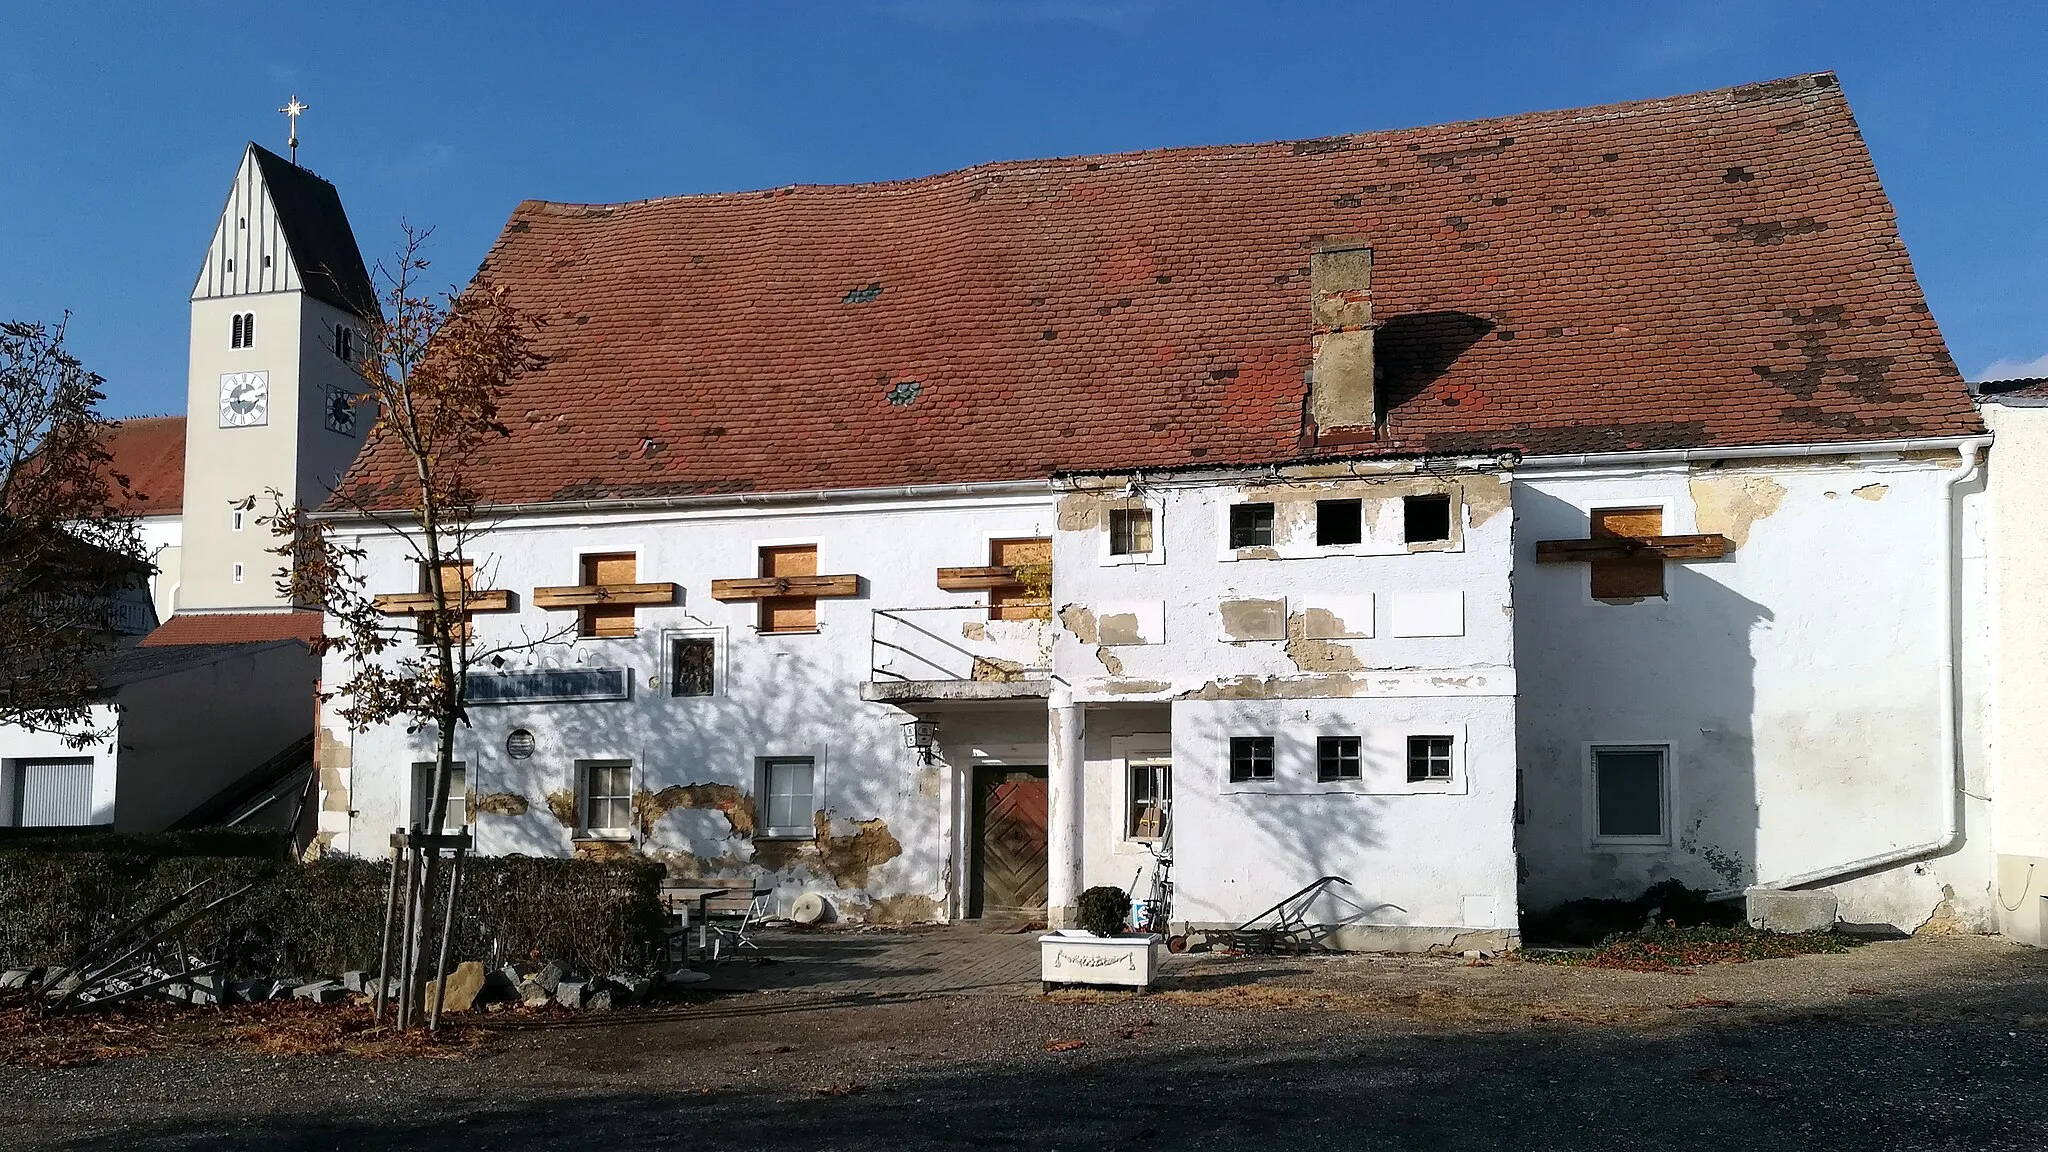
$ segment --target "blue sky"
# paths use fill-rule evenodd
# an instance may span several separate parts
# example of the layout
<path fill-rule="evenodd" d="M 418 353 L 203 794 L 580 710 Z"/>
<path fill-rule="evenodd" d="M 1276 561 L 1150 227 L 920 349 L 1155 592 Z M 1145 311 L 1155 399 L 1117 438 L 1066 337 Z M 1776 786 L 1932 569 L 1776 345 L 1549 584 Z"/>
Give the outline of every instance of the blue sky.
<path fill-rule="evenodd" d="M 188 292 L 244 140 L 282 149 L 286 124 L 274 110 L 295 93 L 312 107 L 302 124 L 302 162 L 338 184 L 367 257 L 389 252 L 401 218 L 436 228 L 434 258 L 450 282 L 465 279 L 519 199 L 605 201 L 788 184 L 909 177 L 995 159 L 1318 136 L 1666 95 L 1828 68 L 1842 75 L 1936 314 L 1965 374 L 2048 372 L 2048 8 L 2032 3 L 1466 3 L 1292 2 L 1288 0 L 862 0 L 690 3 L 295 4 L 0 1 L 0 317 L 53 319 L 69 308 L 74 349 L 109 379 L 110 410 L 125 416 L 183 409 Z"/>

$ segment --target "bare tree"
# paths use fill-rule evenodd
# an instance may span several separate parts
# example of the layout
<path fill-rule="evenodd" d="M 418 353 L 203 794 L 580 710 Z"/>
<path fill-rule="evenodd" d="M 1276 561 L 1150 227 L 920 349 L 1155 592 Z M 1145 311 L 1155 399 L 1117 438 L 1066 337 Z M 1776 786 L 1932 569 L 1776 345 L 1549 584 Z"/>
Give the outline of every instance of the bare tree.
<path fill-rule="evenodd" d="M 465 724 L 469 674 L 481 664 L 498 665 L 506 653 L 561 639 L 561 632 L 493 644 L 476 642 L 471 613 L 501 607 L 506 593 L 487 590 L 489 572 L 478 573 L 473 545 L 491 526 L 479 517 L 480 493 L 470 468 L 487 442 L 509 434 L 498 415 L 509 382 L 541 363 L 531 348 L 532 322 L 515 310 L 504 291 L 480 277 L 459 293 L 439 294 L 423 286 L 427 232 L 407 228 L 394 264 L 378 267 L 384 315 L 372 318 L 359 365 L 365 405 L 375 406 L 375 422 L 357 466 L 340 485 L 322 514 L 285 506 L 278 492 L 266 521 L 281 542 L 272 550 L 287 562 L 278 574 L 280 591 L 296 604 L 321 609 L 328 619 L 318 653 L 341 653 L 352 672 L 323 693 L 323 702 L 340 699 L 339 714 L 357 731 L 398 720 L 435 731 L 436 747 L 427 810 L 412 831 L 432 835 L 442 830 L 450 799 L 456 727 Z M 427 840 L 417 852 L 398 952 L 404 987 L 401 1018 L 409 1020 L 428 960 L 426 920 L 441 868 L 440 847 Z M 335 529 L 342 519 L 371 521 L 382 536 L 403 541 L 420 576 L 417 593 L 378 593 L 366 586 L 366 549 Z"/>
<path fill-rule="evenodd" d="M 150 566 L 135 522 L 121 507 L 129 494 L 127 479 L 112 472 L 107 437 L 118 426 L 100 413 L 104 381 L 63 347 L 68 319 L 53 326 L 38 322 L 0 322 L 0 722 L 63 734 L 79 747 L 103 735 L 89 724 L 101 671 L 117 637 L 112 612 L 139 589 L 145 594 Z"/>

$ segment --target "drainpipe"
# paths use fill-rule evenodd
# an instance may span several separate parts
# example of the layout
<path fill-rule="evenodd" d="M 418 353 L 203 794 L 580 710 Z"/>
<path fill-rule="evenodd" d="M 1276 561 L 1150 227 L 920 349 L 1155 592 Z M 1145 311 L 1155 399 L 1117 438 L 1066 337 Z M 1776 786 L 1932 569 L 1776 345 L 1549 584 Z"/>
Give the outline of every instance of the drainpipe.
<path fill-rule="evenodd" d="M 1049 703 L 1048 760 L 1048 877 L 1047 910 L 1049 927 L 1066 927 L 1072 925 L 1082 885 L 1083 778 L 1084 774 L 1083 711 L 1067 685 L 1055 681 Z"/>
<path fill-rule="evenodd" d="M 1940 515 L 1942 557 L 1935 594 L 1939 607 L 1938 723 L 1941 741 L 1937 785 L 1943 828 L 1939 837 L 1845 863 L 1757 884 L 1762 888 L 1787 889 L 1821 885 L 1932 856 L 1944 854 L 1956 847 L 1961 839 L 1960 796 L 1964 786 L 1960 756 L 1956 673 L 1958 640 L 1955 624 L 1958 597 L 1955 572 L 1959 557 L 1952 552 L 1957 489 L 1977 476 L 1982 451 L 1992 443 L 1990 437 L 1971 437 L 1957 446 L 1961 462 L 1947 474 Z M 1714 898 L 1734 898 L 1742 892 L 1716 893 Z"/>

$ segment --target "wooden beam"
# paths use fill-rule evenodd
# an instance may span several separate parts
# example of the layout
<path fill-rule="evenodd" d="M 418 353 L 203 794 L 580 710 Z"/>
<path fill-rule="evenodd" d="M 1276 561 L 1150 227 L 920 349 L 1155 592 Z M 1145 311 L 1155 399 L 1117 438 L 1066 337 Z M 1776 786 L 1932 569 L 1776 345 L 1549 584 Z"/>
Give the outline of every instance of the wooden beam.
<path fill-rule="evenodd" d="M 671 582 L 604 584 L 535 588 L 531 602 L 542 609 L 572 609 L 594 606 L 628 606 L 671 605 L 677 601 L 679 586 Z"/>
<path fill-rule="evenodd" d="M 786 597 L 835 598 L 858 596 L 860 591 L 860 576 L 851 574 L 838 575 L 769 577 L 714 580 L 712 584 L 712 599 L 724 602 L 749 601 Z"/>
<path fill-rule="evenodd" d="M 1733 550 L 1733 544 L 1727 537 L 1717 534 L 1701 534 L 1634 538 L 1614 537 L 1537 541 L 1536 558 L 1539 563 L 1580 563 L 1602 560 L 1656 557 L 1668 560 L 1720 559 Z"/>
<path fill-rule="evenodd" d="M 376 595 L 373 599 L 373 605 L 378 612 L 387 615 L 418 615 L 436 611 L 434 599 L 430 593 Z M 512 609 L 510 590 L 473 590 L 467 593 L 466 601 L 451 605 L 451 610 L 465 613 L 507 611 Z"/>
<path fill-rule="evenodd" d="M 937 582 L 939 589 L 947 591 L 974 591 L 1024 588 L 1025 584 L 1012 566 L 987 566 L 979 567 L 937 568 Z"/>

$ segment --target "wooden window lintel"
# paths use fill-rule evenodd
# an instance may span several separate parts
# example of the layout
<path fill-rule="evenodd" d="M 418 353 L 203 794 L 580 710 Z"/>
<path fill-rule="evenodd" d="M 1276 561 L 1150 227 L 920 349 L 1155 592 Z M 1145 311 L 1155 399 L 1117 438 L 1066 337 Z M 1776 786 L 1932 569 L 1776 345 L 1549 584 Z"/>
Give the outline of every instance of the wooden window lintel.
<path fill-rule="evenodd" d="M 937 569 L 937 582 L 939 589 L 947 591 L 972 591 L 1026 588 L 1027 584 L 1012 565 L 991 565 L 990 566 L 941 568 Z"/>
<path fill-rule="evenodd" d="M 373 605 L 378 612 L 385 615 L 419 615 L 436 611 L 433 595 L 429 593 L 380 594 L 373 598 Z M 507 611 L 512 609 L 512 596 L 510 590 L 472 590 L 467 593 L 466 600 L 459 599 L 450 609 L 465 613 Z"/>

